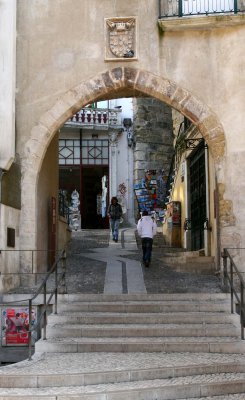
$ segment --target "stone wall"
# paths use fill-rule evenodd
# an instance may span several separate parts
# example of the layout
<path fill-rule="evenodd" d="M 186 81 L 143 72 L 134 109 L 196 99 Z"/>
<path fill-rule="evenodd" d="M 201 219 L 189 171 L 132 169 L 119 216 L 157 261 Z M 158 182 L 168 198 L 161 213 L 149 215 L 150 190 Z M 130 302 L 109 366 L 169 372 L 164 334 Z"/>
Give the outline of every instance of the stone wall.
<path fill-rule="evenodd" d="M 153 98 L 136 98 L 133 103 L 134 117 L 134 135 L 135 139 L 134 160 L 134 174 L 135 182 L 145 177 L 145 169 L 156 170 L 164 170 L 164 175 L 168 175 L 171 162 L 174 151 L 173 146 L 172 119 L 172 112 L 170 107 L 159 101 Z"/>

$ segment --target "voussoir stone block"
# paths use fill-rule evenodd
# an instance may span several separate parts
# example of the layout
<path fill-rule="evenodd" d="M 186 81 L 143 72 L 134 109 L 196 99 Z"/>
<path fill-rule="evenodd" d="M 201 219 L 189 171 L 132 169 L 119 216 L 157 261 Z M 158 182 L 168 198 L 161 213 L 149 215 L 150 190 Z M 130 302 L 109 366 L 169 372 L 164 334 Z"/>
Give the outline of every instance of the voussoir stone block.
<path fill-rule="evenodd" d="M 76 92 L 77 97 L 81 99 L 81 108 L 95 99 L 93 91 L 93 86 L 91 83 L 87 82 L 83 82 L 83 83 L 77 86 L 74 90 L 75 94 Z"/>
<path fill-rule="evenodd" d="M 52 131 L 52 126 L 55 126 L 57 122 L 53 115 L 48 111 L 46 113 L 42 115 L 39 121 L 40 124 L 44 126 L 49 130 L 50 130 L 50 127 Z M 32 136 L 33 138 L 33 133 Z M 35 133 L 34 134 L 35 136 Z"/>
<path fill-rule="evenodd" d="M 188 102 L 190 98 L 190 94 L 185 90 L 179 87 L 178 86 L 171 97 L 171 104 L 174 108 L 178 109 L 184 107 L 187 102 Z"/>
<path fill-rule="evenodd" d="M 114 88 L 119 88 L 124 86 L 125 85 L 124 78 L 124 69 L 120 67 L 118 67 L 113 69 L 110 71 L 110 75 L 112 82 L 113 80 Z"/>
<path fill-rule="evenodd" d="M 59 99 L 55 104 L 50 110 L 50 114 L 53 116 L 56 121 L 56 125 L 53 126 L 53 131 L 57 129 L 66 122 L 67 119 L 72 115 L 71 108 L 63 99 Z"/>
<path fill-rule="evenodd" d="M 125 67 L 124 70 L 124 77 L 125 83 L 127 87 L 134 87 L 136 86 L 136 82 L 138 74 L 138 69 L 134 69 L 129 67 Z"/>
<path fill-rule="evenodd" d="M 64 102 L 72 109 L 79 109 L 79 103 L 81 99 L 80 99 L 75 91 L 76 90 L 68 90 L 70 91 L 66 92 L 63 98 Z"/>
<path fill-rule="evenodd" d="M 102 75 L 98 75 L 93 79 L 90 80 L 85 83 L 85 85 L 88 89 L 94 98 L 100 97 L 100 96 L 105 94 L 106 92 L 107 94 L 108 89 L 105 84 L 104 79 Z"/>
<path fill-rule="evenodd" d="M 203 104 L 193 96 L 190 96 L 188 100 L 185 104 L 183 108 L 183 111 L 187 118 L 191 120 L 194 124 L 198 124 L 202 115 L 206 110 Z"/>

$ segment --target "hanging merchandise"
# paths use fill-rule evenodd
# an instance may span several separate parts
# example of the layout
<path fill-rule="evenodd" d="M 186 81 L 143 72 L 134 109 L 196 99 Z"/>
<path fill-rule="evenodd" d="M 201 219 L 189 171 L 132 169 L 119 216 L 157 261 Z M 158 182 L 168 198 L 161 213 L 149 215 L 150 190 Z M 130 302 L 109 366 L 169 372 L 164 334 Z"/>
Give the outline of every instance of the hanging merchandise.
<path fill-rule="evenodd" d="M 156 215 L 157 220 L 162 222 L 164 217 L 164 202 L 166 194 L 166 180 L 162 170 L 159 173 L 157 177 L 157 170 L 145 170 L 145 178 L 140 181 L 134 185 L 134 190 L 136 199 L 137 199 L 139 211 L 142 212 L 146 210 L 152 214 Z"/>
<path fill-rule="evenodd" d="M 80 217 L 79 204 L 80 206 L 79 194 L 76 189 L 72 192 L 71 197 L 71 206 L 69 207 L 70 213 L 70 226 L 73 230 L 77 231 L 80 226 Z"/>
<path fill-rule="evenodd" d="M 107 202 L 108 180 L 107 176 L 105 174 L 102 178 L 102 191 L 101 206 L 101 210 L 102 218 L 105 218 L 107 215 L 107 209 L 108 207 Z"/>

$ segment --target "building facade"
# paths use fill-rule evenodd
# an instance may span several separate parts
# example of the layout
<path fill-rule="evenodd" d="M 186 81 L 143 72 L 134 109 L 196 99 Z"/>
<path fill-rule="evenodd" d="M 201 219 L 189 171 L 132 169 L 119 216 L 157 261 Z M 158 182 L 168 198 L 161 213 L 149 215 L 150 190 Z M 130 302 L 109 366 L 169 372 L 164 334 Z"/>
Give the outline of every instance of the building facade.
<path fill-rule="evenodd" d="M 13 250 L 1 252 L 1 273 L 14 273 L 1 278 L 2 291 L 18 284 L 17 273 L 43 268 L 32 255 L 32 251 L 47 249 L 49 199 L 58 194 L 58 133 L 67 120 L 88 104 L 97 101 L 117 98 L 150 96 L 161 101 L 176 110 L 193 124 L 209 149 L 214 187 L 218 204 L 217 211 L 215 240 L 219 245 L 219 251 L 224 247 L 244 247 L 245 214 L 243 205 L 244 201 L 245 179 L 243 175 L 245 143 L 243 118 L 245 99 L 244 55 L 243 46 L 245 33 L 243 1 L 232 1 L 228 9 L 192 11 L 176 9 L 176 1 L 167 2 L 174 8 L 165 10 L 166 1 L 146 0 L 131 1 L 87 0 L 72 0 L 35 2 L 29 1 L 2 0 L 0 5 L 2 57 L 0 103 L 1 137 L 0 150 L 1 185 L 0 223 L 1 237 L 0 246 L 2 250 Z"/>

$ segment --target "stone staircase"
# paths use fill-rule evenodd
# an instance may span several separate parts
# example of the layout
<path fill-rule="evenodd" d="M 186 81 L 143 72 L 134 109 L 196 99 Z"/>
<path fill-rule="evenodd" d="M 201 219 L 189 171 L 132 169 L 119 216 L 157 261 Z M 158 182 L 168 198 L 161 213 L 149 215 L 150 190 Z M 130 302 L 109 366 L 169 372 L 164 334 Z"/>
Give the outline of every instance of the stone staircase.
<path fill-rule="evenodd" d="M 182 248 L 172 247 L 168 245 L 165 236 L 159 231 L 154 238 L 153 246 L 154 250 L 161 249 L 161 254 L 159 258 L 163 263 L 172 269 L 178 272 L 187 272 L 201 274 L 213 274 L 217 272 L 215 268 L 215 261 L 214 257 L 210 256 L 204 256 L 204 251 L 200 250 L 196 251 L 188 251 Z M 140 246 L 140 240 L 138 237 L 137 240 L 138 246 Z"/>
<path fill-rule="evenodd" d="M 39 340 L 34 348 L 36 352 L 32 360 L 0 368 L 0 400 L 48 399 L 53 400 L 77 399 L 90 400 L 138 400 L 189 399 L 237 400 L 245 399 L 245 341 L 240 340 L 239 316 L 230 314 L 230 300 L 227 294 L 183 294 L 82 295 L 78 294 L 61 296 L 57 315 L 52 314 L 48 316 L 47 340 Z"/>
<path fill-rule="evenodd" d="M 202 250 L 194 251 L 188 251 L 182 248 L 172 247 L 168 245 L 165 237 L 160 230 L 154 238 L 153 245 L 153 255 L 158 250 L 162 251 L 158 258 L 163 264 L 178 272 L 187 272 L 199 274 L 213 274 L 217 272 L 215 268 L 215 261 L 214 257 L 204 255 Z M 141 248 L 141 243 L 140 238 L 136 234 L 136 239 L 138 247 Z"/>
<path fill-rule="evenodd" d="M 215 274 L 215 262 L 214 257 L 208 256 L 200 255 L 198 251 L 183 251 L 169 248 L 169 249 L 165 248 L 162 253 L 163 255 L 160 259 L 163 263 L 167 265 L 176 271 L 181 272 L 187 272 L 203 274 Z"/>

